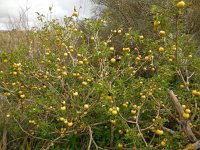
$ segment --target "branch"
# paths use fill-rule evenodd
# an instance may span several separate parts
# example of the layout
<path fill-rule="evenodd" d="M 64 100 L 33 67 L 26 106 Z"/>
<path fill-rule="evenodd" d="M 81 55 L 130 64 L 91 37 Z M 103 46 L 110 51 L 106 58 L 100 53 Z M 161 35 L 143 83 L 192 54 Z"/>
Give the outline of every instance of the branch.
<path fill-rule="evenodd" d="M 184 131 L 186 134 L 188 138 L 191 142 L 196 142 L 197 140 L 197 139 L 194 134 L 189 124 L 190 122 L 190 121 L 185 119 L 183 116 L 184 111 L 176 96 L 173 91 L 169 91 L 169 95 L 175 107 L 177 112 L 178 112 L 180 120 L 182 126 Z"/>
<path fill-rule="evenodd" d="M 171 134 L 175 134 L 176 132 L 171 129 L 164 127 L 162 127 L 163 131 L 164 129 L 165 131 L 170 133 Z"/>

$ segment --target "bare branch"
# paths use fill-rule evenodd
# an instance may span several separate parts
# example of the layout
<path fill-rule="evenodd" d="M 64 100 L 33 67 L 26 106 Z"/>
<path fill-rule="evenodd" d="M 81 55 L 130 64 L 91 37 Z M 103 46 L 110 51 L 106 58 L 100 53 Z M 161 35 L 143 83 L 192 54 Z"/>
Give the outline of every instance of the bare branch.
<path fill-rule="evenodd" d="M 183 127 L 183 129 L 187 136 L 190 141 L 193 142 L 197 141 L 197 139 L 194 134 L 189 124 L 190 122 L 190 121 L 185 119 L 183 116 L 184 111 L 176 96 L 173 91 L 169 91 L 169 94 L 172 101 L 175 107 L 177 112 L 178 112 L 182 127 Z"/>

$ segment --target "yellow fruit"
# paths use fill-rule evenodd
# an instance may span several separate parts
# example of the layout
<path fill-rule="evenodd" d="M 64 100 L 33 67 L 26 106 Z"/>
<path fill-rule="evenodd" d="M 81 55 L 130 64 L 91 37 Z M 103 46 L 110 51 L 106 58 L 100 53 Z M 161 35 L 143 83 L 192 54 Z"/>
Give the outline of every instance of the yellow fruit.
<path fill-rule="evenodd" d="M 140 34 L 139 39 L 143 40 L 141 39 L 144 39 L 144 37 L 145 36 L 141 35 Z"/>
<path fill-rule="evenodd" d="M 185 112 L 189 114 L 190 112 L 191 114 L 191 110 L 190 109 L 186 109 Z"/>
<path fill-rule="evenodd" d="M 183 117 L 186 119 L 188 119 L 190 116 L 190 114 L 188 113 L 183 113 Z"/>
<path fill-rule="evenodd" d="M 84 109 L 89 109 L 89 105 L 87 104 L 85 104 L 84 107 Z"/>
<path fill-rule="evenodd" d="M 66 106 L 62 106 L 61 109 L 63 111 L 67 110 L 66 109 Z"/>
<path fill-rule="evenodd" d="M 125 103 L 123 103 L 123 107 L 127 108 L 129 106 Z"/>
<path fill-rule="evenodd" d="M 114 47 L 110 47 L 110 51 L 114 51 Z"/>
<path fill-rule="evenodd" d="M 114 125 L 116 124 L 116 120 L 111 120 L 111 124 Z"/>
<path fill-rule="evenodd" d="M 186 105 L 182 105 L 182 108 L 185 109 L 186 109 Z"/>
<path fill-rule="evenodd" d="M 85 63 L 82 61 L 77 62 L 80 64 L 81 64 Z"/>
<path fill-rule="evenodd" d="M 162 30 L 159 32 L 160 37 L 161 36 L 165 36 L 166 34 L 166 32 Z"/>
<path fill-rule="evenodd" d="M 25 95 L 23 93 L 21 96 L 20 94 L 20 98 L 25 98 Z"/>
<path fill-rule="evenodd" d="M 148 96 L 152 96 L 154 94 L 152 92 L 148 92 Z M 153 68 L 152 68 L 153 70 L 152 71 L 156 70 Z"/>
<path fill-rule="evenodd" d="M 164 131 L 163 133 L 163 130 L 158 129 L 154 132 L 158 135 L 163 135 Z"/>
<path fill-rule="evenodd" d="M 65 71 L 62 72 L 63 75 L 67 75 L 67 72 Z"/>
<path fill-rule="evenodd" d="M 185 2 L 183 1 L 181 1 L 176 4 L 177 8 L 181 9 L 185 7 Z"/>
<path fill-rule="evenodd" d="M 164 147 L 165 145 L 166 147 L 166 142 L 164 141 L 163 141 L 159 144 Z"/>
<path fill-rule="evenodd" d="M 131 114 L 136 114 L 136 110 L 131 110 Z"/>
<path fill-rule="evenodd" d="M 161 53 L 165 51 L 163 47 L 159 47 L 159 52 L 161 52 Z"/>
<path fill-rule="evenodd" d="M 111 63 L 115 63 L 116 61 L 115 57 L 114 59 L 113 57 L 111 60 Z"/>
<path fill-rule="evenodd" d="M 74 96 L 78 96 L 78 92 L 74 92 L 73 95 Z"/>
<path fill-rule="evenodd" d="M 186 149 L 191 150 L 195 150 L 196 149 L 194 145 L 190 143 L 186 146 Z"/>
<path fill-rule="evenodd" d="M 128 46 L 127 48 L 123 48 L 123 51 L 128 52 L 130 52 L 130 48 Z"/>
<path fill-rule="evenodd" d="M 65 119 L 64 122 L 66 124 L 69 122 Z"/>
<path fill-rule="evenodd" d="M 83 81 L 82 84 L 83 85 L 87 86 L 88 83 L 85 81 Z"/>
<path fill-rule="evenodd" d="M 123 31 L 119 30 L 118 29 L 118 33 L 121 33 Z"/>
<path fill-rule="evenodd" d="M 76 11 L 74 11 L 72 15 L 73 16 L 78 17 L 78 12 Z"/>
<path fill-rule="evenodd" d="M 68 56 L 68 53 L 64 53 L 64 56 Z"/>
<path fill-rule="evenodd" d="M 3 63 L 7 63 L 8 61 L 9 60 L 5 59 L 4 58 Z"/>
<path fill-rule="evenodd" d="M 154 21 L 154 27 L 158 27 L 160 25 L 160 21 Z"/>
<path fill-rule="evenodd" d="M 194 95 L 198 95 L 198 91 L 196 90 L 192 90 L 192 94 Z"/>
<path fill-rule="evenodd" d="M 60 121 L 64 121 L 65 119 L 62 117 L 59 118 Z"/>
<path fill-rule="evenodd" d="M 69 127 L 73 126 L 73 123 L 72 122 L 68 122 L 67 124 Z"/>
<path fill-rule="evenodd" d="M 117 110 L 112 110 L 112 114 L 115 115 L 117 114 Z"/>
<path fill-rule="evenodd" d="M 119 143 L 118 146 L 119 149 L 123 148 L 123 144 Z"/>
<path fill-rule="evenodd" d="M 123 134 L 123 131 L 122 130 L 118 130 L 119 135 L 120 134 Z"/>

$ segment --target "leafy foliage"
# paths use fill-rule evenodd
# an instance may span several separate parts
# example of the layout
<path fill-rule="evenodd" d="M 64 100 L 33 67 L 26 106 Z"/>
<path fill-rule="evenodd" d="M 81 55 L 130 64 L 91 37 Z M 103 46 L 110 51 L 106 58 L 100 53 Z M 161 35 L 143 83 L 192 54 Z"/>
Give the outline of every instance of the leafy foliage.
<path fill-rule="evenodd" d="M 196 46 L 194 41 L 190 39 L 190 35 L 184 32 L 184 25 L 185 9 L 177 7 L 175 2 L 163 2 L 164 8 L 158 5 L 147 5 L 152 14 L 153 25 L 147 25 L 153 35 L 149 36 L 137 30 L 120 27 L 110 30 L 110 20 L 94 19 L 85 19 L 79 22 L 77 12 L 70 17 L 64 17 L 64 25 L 60 24 L 58 20 L 46 20 L 44 15 L 38 13 L 38 19 L 44 25 L 40 28 L 34 28 L 30 33 L 30 41 L 27 47 L 20 47 L 10 52 L 5 51 L 0 54 L 0 90 L 2 99 L 0 105 L 2 113 L 1 132 L 8 131 L 8 136 L 9 141 L 8 148 L 13 149 L 26 149 L 30 148 L 41 149 L 96 149 L 100 148 L 105 149 L 131 148 L 138 149 L 183 149 L 188 143 L 187 135 L 183 132 L 178 115 L 168 95 L 168 90 L 172 89 L 176 94 L 187 116 L 186 120 L 191 121 L 191 126 L 194 133 L 199 139 L 199 126 L 200 122 L 199 107 L 200 89 L 199 85 L 200 63 L 196 53 Z M 144 20 L 149 24 L 149 20 Z"/>

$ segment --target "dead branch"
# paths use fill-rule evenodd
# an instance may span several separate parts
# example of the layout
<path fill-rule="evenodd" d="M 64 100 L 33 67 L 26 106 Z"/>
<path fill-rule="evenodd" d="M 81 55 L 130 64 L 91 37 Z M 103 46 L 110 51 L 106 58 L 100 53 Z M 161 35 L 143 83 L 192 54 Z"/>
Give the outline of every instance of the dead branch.
<path fill-rule="evenodd" d="M 180 121 L 184 131 L 188 138 L 191 142 L 196 142 L 197 140 L 197 139 L 192 130 L 189 124 L 190 122 L 190 121 L 184 118 L 183 115 L 184 111 L 176 96 L 173 91 L 169 91 L 169 95 L 175 107 L 175 108 L 179 115 Z"/>
<path fill-rule="evenodd" d="M 175 134 L 176 132 L 171 129 L 164 127 L 162 127 L 163 130 L 170 133 L 171 134 Z"/>

